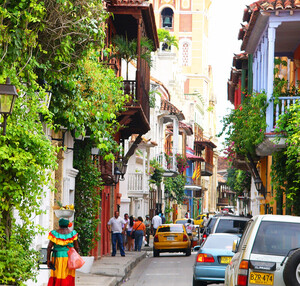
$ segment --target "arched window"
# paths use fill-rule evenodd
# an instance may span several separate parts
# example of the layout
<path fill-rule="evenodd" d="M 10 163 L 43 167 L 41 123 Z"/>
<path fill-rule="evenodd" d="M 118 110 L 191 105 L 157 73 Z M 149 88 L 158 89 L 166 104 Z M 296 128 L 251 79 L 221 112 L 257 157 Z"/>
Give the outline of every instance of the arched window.
<path fill-rule="evenodd" d="M 164 8 L 161 13 L 162 23 L 162 28 L 172 28 L 173 26 L 173 14 L 174 14 L 172 9 L 170 8 Z"/>
<path fill-rule="evenodd" d="M 190 66 L 191 64 L 191 54 L 192 50 L 191 45 L 191 41 L 187 39 L 183 39 L 185 40 L 180 41 L 180 49 L 181 65 L 184 66 Z"/>

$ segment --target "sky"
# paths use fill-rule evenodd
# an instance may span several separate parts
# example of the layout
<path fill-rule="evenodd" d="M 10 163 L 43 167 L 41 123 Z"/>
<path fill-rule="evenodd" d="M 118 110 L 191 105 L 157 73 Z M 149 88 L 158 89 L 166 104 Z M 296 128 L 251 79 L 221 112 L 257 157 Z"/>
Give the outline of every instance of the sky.
<path fill-rule="evenodd" d="M 228 114 L 232 105 L 227 99 L 227 82 L 229 78 L 234 54 L 238 54 L 241 53 L 240 46 L 241 48 L 242 41 L 238 40 L 238 33 L 241 26 L 243 16 L 243 12 L 247 5 L 252 3 L 255 1 L 243 0 L 212 0 L 212 2 L 209 13 L 209 40 L 210 44 L 209 51 L 209 64 L 212 65 L 213 75 L 213 85 L 215 94 L 217 99 L 217 117 L 218 123 L 217 128 L 219 133 L 224 125 L 220 122 L 224 115 Z"/>

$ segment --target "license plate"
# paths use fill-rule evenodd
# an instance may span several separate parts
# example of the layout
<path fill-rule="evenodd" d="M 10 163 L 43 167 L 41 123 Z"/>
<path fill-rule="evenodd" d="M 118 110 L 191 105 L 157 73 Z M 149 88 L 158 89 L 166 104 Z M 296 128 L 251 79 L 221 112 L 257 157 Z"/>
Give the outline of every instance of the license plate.
<path fill-rule="evenodd" d="M 229 264 L 232 258 L 233 257 L 221 257 L 220 263 L 223 264 Z"/>
<path fill-rule="evenodd" d="M 174 241 L 174 237 L 172 236 L 168 236 L 167 239 L 169 241 Z"/>
<path fill-rule="evenodd" d="M 274 275 L 273 273 L 265 273 L 255 272 L 251 272 L 250 275 L 250 283 L 253 284 L 269 285 L 273 285 Z"/>

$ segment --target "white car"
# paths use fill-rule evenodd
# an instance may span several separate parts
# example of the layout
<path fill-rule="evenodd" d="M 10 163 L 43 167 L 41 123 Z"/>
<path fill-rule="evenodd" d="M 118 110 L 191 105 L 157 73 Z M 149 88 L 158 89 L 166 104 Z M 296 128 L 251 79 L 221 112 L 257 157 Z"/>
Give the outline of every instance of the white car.
<path fill-rule="evenodd" d="M 289 286 L 300 285 L 300 217 L 293 216 L 273 215 L 259 215 L 249 220 L 242 237 L 238 244 L 237 249 L 234 245 L 232 250 L 236 252 L 226 269 L 225 274 L 225 286 L 254 286 L 258 285 Z"/>

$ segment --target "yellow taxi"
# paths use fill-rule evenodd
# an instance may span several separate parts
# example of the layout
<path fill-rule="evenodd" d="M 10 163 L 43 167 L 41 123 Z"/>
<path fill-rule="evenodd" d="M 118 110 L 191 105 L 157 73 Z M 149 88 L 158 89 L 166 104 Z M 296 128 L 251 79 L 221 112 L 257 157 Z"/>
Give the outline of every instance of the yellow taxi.
<path fill-rule="evenodd" d="M 203 220 L 206 215 L 207 214 L 202 214 L 198 215 L 194 221 L 195 226 L 196 225 L 198 225 L 202 226 Z"/>
<path fill-rule="evenodd" d="M 158 257 L 160 253 L 165 252 L 182 252 L 186 254 L 186 256 L 191 256 L 191 241 L 189 237 L 183 224 L 164 224 L 159 226 L 154 237 L 153 250 L 153 256 Z"/>

